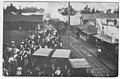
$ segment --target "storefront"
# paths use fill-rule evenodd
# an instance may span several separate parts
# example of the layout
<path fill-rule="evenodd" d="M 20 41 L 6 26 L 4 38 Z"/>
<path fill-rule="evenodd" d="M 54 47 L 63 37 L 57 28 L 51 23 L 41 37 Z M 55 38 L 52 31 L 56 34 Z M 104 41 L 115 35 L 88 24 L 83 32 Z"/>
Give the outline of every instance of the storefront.
<path fill-rule="evenodd" d="M 118 40 L 114 40 L 116 41 L 112 42 L 112 37 L 105 35 L 100 35 L 102 36 L 98 35 L 92 35 L 97 39 L 95 40 L 100 40 L 95 42 L 97 43 L 98 42 L 102 43 L 101 44 L 102 50 L 103 50 L 103 54 L 107 56 L 107 57 L 111 59 L 111 58 L 114 59 L 117 57 L 118 53 L 118 48 L 117 50 L 118 44 Z"/>
<path fill-rule="evenodd" d="M 97 28 L 91 25 L 90 24 L 87 28 L 83 29 L 80 33 L 80 38 L 84 40 L 85 41 L 91 43 L 89 42 L 93 42 L 94 38 L 93 40 L 92 34 L 93 35 L 97 33 Z"/>

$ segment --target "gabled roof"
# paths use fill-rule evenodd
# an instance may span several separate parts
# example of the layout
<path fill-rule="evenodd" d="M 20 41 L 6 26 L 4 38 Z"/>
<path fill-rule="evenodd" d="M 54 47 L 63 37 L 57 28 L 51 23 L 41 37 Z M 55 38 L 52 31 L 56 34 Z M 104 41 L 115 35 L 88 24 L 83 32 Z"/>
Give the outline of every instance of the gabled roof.
<path fill-rule="evenodd" d="M 73 68 L 90 68 L 91 66 L 85 58 L 80 58 L 82 59 L 69 59 L 70 62 Z"/>
<path fill-rule="evenodd" d="M 33 22 L 43 22 L 43 15 L 32 15 L 28 16 L 22 15 L 4 15 L 3 20 L 6 21 L 20 21 Z"/>
<path fill-rule="evenodd" d="M 95 26 L 95 20 L 93 19 L 89 20 L 83 27 L 83 32 L 89 35 L 96 34 L 97 32 L 97 28 Z M 94 23 L 94 25 L 91 25 L 91 23 Z"/>
<path fill-rule="evenodd" d="M 97 29 L 93 30 L 93 31 L 88 29 L 84 29 L 86 30 L 83 30 L 83 32 L 89 35 L 92 35 L 97 33 Z"/>
<path fill-rule="evenodd" d="M 93 22 L 95 25 L 95 21 L 96 20 L 92 19 L 90 20 L 84 25 L 80 25 L 74 26 L 77 28 L 81 30 L 85 33 L 89 35 L 96 34 L 97 32 L 97 28 L 89 23 Z"/>
<path fill-rule="evenodd" d="M 69 58 L 71 50 L 65 49 L 56 49 L 52 56 L 54 58 Z"/>
<path fill-rule="evenodd" d="M 115 18 L 119 18 L 119 14 L 113 13 L 94 13 L 92 16 L 92 17 L 97 18 L 112 18 L 110 19 Z"/>
<path fill-rule="evenodd" d="M 119 14 L 113 13 L 96 13 L 92 14 L 82 14 L 82 19 L 85 20 L 86 18 L 86 20 L 99 18 L 119 18 Z"/>

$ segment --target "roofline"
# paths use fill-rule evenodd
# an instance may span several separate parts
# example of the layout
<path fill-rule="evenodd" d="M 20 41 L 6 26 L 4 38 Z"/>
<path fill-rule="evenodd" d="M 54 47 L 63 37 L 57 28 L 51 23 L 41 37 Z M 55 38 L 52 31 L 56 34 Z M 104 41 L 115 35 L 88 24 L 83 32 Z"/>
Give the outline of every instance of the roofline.
<path fill-rule="evenodd" d="M 119 19 L 119 14 L 113 13 L 95 13 L 91 14 L 80 14 L 83 15 L 90 15 L 90 17 L 86 18 L 81 18 L 84 19 L 89 19 L 87 20 L 91 19 L 104 18 L 109 19 L 113 18 L 111 19 Z M 109 14 L 118 15 L 118 17 L 112 17 L 114 18 L 110 17 L 104 17 L 96 16 L 95 14 L 102 14 L 100 15 Z M 95 18 L 92 18 L 92 16 L 94 16 L 95 15 Z M 81 17 L 82 17 L 82 16 L 81 15 Z"/>

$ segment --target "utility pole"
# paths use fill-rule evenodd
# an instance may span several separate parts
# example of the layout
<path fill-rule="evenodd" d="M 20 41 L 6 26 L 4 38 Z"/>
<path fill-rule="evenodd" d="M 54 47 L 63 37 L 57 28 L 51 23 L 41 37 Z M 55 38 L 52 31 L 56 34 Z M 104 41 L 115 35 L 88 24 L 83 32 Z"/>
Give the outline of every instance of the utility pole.
<path fill-rule="evenodd" d="M 68 2 L 68 43 L 70 47 L 70 12 L 71 14 L 70 9 L 70 2 Z"/>

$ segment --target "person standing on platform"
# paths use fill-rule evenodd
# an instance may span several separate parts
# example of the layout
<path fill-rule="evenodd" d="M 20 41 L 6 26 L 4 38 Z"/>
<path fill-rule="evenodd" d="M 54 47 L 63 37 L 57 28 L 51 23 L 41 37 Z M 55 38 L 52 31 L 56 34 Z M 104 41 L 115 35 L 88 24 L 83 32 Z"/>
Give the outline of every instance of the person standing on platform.
<path fill-rule="evenodd" d="M 102 51 L 100 47 L 98 47 L 97 52 L 98 57 L 102 57 L 101 56 Z"/>
<path fill-rule="evenodd" d="M 60 45 L 60 49 L 62 49 L 63 44 L 61 40 Z"/>

